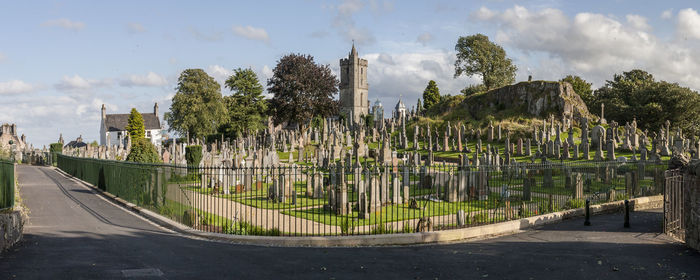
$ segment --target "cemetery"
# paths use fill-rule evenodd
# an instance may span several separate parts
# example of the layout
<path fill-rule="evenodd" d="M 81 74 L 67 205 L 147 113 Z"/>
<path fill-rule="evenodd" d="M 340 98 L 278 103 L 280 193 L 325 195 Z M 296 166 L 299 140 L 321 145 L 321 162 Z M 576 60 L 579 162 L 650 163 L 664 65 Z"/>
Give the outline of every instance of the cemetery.
<path fill-rule="evenodd" d="M 125 200 L 154 211 L 195 229 L 228 234 L 310 236 L 419 232 L 483 225 L 582 207 L 586 201 L 595 204 L 661 194 L 664 189 L 664 172 L 671 157 L 699 159 L 700 143 L 697 137 L 687 137 L 680 128 L 673 130 L 669 121 L 653 132 L 639 128 L 635 118 L 623 125 L 605 119 L 605 104 L 601 104 L 600 116 L 593 115 L 568 82 L 527 81 L 460 98 L 446 99 L 429 110 L 420 101 L 409 110 L 400 98 L 394 111 L 386 115 L 379 100 L 370 108 L 367 79 L 367 61 L 361 58 L 353 46 L 347 58 L 340 59 L 339 107 L 325 116 L 311 115 L 295 124 L 268 116 L 257 131 L 236 132 L 235 136 L 199 137 L 187 130 L 184 138 L 172 138 L 152 148 L 154 160 L 145 162 L 129 158 L 136 152 L 142 153 L 144 144 L 132 143 L 132 115 L 106 115 L 103 105 L 100 133 L 112 142 L 107 145 L 86 145 L 78 139 L 65 146 L 61 135 L 56 150 L 42 150 L 63 170 Z M 148 123 L 159 124 L 157 103 Z M 149 130 L 148 143 L 161 138 Z M 182 75 L 200 75 L 196 70 Z"/>
<path fill-rule="evenodd" d="M 114 161 L 127 155 L 129 146 L 67 148 L 57 159 L 59 168 L 137 204 L 150 207 L 192 227 L 221 232 L 277 232 L 284 235 L 322 235 L 365 234 L 380 232 L 410 232 L 451 228 L 509 220 L 561 210 L 582 207 L 585 199 L 598 203 L 661 193 L 666 162 L 671 153 L 697 155 L 697 146 L 679 132 L 674 135 L 664 128 L 653 140 L 635 133 L 634 124 L 619 128 L 614 122 L 606 129 L 599 125 L 589 129 L 585 118 L 579 134 L 562 132 L 574 128 L 551 119 L 541 128 L 534 128 L 531 139 L 512 141 L 506 132 L 491 124 L 486 129 L 466 132 L 458 125 L 439 133 L 431 133 L 433 128 L 414 126 L 413 137 L 408 138 L 405 130 L 408 117 L 388 120 L 369 132 L 361 128 L 352 130 L 347 124 L 328 119 L 323 126 L 302 132 L 270 126 L 259 136 L 205 144 L 200 139 L 188 144 L 175 142 L 160 152 L 164 164 L 146 164 Z M 187 162 L 188 146 L 201 147 L 201 159 L 197 162 Z"/>

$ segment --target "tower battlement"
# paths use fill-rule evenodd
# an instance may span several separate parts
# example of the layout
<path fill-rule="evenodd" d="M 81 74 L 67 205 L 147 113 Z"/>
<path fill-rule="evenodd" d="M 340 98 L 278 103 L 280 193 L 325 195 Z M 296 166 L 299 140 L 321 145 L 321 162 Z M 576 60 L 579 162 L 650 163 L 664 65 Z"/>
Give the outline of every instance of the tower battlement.
<path fill-rule="evenodd" d="M 367 79 L 367 73 L 368 61 L 359 57 L 353 43 L 352 48 L 347 58 L 340 59 L 340 109 L 341 113 L 347 117 L 352 119 L 354 123 L 360 123 L 362 116 L 369 114 L 369 106 L 368 91 L 369 85 Z"/>

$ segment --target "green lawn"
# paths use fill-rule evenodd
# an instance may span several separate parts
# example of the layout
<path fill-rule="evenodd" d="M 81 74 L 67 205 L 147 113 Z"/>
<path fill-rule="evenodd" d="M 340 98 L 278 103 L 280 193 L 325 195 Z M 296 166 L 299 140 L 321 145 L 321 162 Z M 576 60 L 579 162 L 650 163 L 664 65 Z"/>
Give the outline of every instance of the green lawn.
<path fill-rule="evenodd" d="M 329 225 L 341 225 L 341 223 L 351 223 L 356 226 L 372 225 L 405 220 L 416 219 L 427 216 L 430 217 L 454 214 L 461 210 L 468 212 L 476 212 L 488 209 L 493 209 L 503 205 L 502 201 L 499 205 L 499 195 L 493 194 L 485 201 L 477 201 L 455 202 L 451 203 L 445 202 L 436 202 L 424 200 L 419 200 L 417 204 L 424 209 L 413 209 L 409 208 L 408 204 L 390 205 L 383 206 L 378 211 L 371 213 L 369 219 L 358 219 L 359 211 L 352 211 L 349 215 L 339 216 L 334 213 L 326 211 L 321 207 L 299 210 L 288 210 L 281 213 Z M 514 200 L 510 205 L 515 205 L 520 202 Z"/>

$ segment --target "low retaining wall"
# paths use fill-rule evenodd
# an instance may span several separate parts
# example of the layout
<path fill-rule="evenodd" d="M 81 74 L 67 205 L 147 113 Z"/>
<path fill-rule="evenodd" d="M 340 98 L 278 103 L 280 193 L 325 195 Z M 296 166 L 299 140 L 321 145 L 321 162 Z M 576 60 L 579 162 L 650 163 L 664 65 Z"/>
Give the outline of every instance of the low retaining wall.
<path fill-rule="evenodd" d="M 696 250 L 700 251 L 700 176 L 689 174 L 685 174 L 683 195 L 684 201 L 684 211 L 685 239 L 686 245 Z"/>
<path fill-rule="evenodd" d="M 0 252 L 7 250 L 22 239 L 23 227 L 26 221 L 26 217 L 21 210 L 13 210 L 9 211 L 0 213 Z"/>
<path fill-rule="evenodd" d="M 144 217 L 155 223 L 175 231 L 192 236 L 241 244 L 269 246 L 277 246 L 300 247 L 304 246 L 315 247 L 341 247 L 401 245 L 461 241 L 472 239 L 479 239 L 515 233 L 534 227 L 559 222 L 566 219 L 584 216 L 585 212 L 583 208 L 562 211 L 526 218 L 493 224 L 457 229 L 415 233 L 407 233 L 372 235 L 334 236 L 312 237 L 314 236 L 293 237 L 232 235 L 200 231 L 185 226 L 153 212 L 123 200 L 107 192 L 101 190 L 56 168 L 59 173 L 71 178 L 95 190 L 112 201 L 140 214 Z M 657 196 L 641 197 L 630 200 L 630 207 L 631 211 L 659 208 L 663 205 L 663 196 Z M 624 200 L 596 205 L 591 205 L 590 210 L 592 215 L 624 211 Z"/>

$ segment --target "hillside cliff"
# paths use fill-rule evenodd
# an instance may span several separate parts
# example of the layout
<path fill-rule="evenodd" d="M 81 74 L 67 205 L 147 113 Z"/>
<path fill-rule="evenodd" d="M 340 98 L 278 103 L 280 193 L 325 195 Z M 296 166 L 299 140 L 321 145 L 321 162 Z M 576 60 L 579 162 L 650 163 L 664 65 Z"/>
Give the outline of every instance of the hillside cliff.
<path fill-rule="evenodd" d="M 485 111 L 496 112 L 503 110 L 507 110 L 538 118 L 546 118 L 552 115 L 558 118 L 563 116 L 572 117 L 577 121 L 584 117 L 590 118 L 591 114 L 583 101 L 578 94 L 575 93 L 571 85 L 565 82 L 537 81 L 523 82 L 491 90 L 483 93 L 470 96 L 464 99 L 463 104 L 475 118 L 474 112 L 481 112 Z"/>

